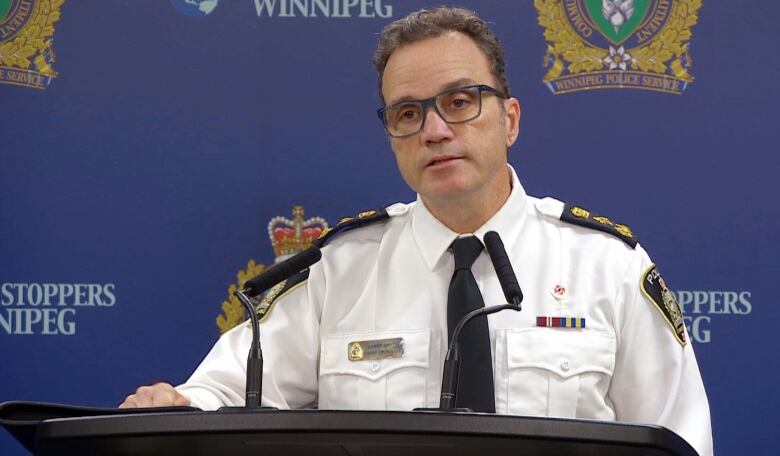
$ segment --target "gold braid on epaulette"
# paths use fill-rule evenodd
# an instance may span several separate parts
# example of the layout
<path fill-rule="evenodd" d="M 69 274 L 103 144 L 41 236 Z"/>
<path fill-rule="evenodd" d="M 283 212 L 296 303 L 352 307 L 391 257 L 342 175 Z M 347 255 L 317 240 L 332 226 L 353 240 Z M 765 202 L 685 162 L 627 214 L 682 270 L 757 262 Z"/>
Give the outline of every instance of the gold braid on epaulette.
<path fill-rule="evenodd" d="M 254 307 L 258 317 L 259 322 L 263 322 L 268 317 L 277 301 L 293 291 L 307 282 L 309 275 L 309 269 L 307 268 L 273 287 L 265 294 L 259 304 Z"/>
<path fill-rule="evenodd" d="M 387 220 L 390 217 L 385 209 L 362 211 L 354 217 L 342 217 L 335 226 L 329 228 L 322 232 L 318 239 L 313 243 L 316 247 L 321 248 L 325 245 L 337 235 L 356 228 L 369 225 L 381 221 Z"/>
<path fill-rule="evenodd" d="M 616 223 L 604 216 L 594 214 L 580 206 L 567 203 L 564 208 L 559 220 L 569 223 L 593 229 L 604 232 L 619 238 L 632 248 L 635 248 L 638 242 L 632 231 L 627 225 Z"/>

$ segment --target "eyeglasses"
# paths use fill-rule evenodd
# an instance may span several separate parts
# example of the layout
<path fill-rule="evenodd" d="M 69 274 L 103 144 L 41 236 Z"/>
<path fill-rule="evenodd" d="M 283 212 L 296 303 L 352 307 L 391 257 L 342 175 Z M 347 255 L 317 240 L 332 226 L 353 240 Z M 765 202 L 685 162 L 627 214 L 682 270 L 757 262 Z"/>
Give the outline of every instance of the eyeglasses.
<path fill-rule="evenodd" d="M 483 92 L 491 93 L 505 100 L 505 95 L 498 90 L 487 85 L 481 84 L 448 90 L 428 99 L 404 101 L 381 108 L 377 111 L 378 116 L 382 121 L 386 131 L 391 137 L 400 138 L 414 135 L 423 128 L 428 107 L 433 107 L 437 114 L 446 122 L 450 124 L 463 123 L 477 118 L 481 113 Z"/>

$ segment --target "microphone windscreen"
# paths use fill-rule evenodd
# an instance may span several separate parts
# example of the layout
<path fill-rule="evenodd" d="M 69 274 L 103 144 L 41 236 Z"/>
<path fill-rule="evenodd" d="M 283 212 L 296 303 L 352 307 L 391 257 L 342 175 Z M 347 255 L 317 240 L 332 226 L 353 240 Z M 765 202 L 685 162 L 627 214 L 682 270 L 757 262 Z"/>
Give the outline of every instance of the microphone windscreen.
<path fill-rule="evenodd" d="M 320 260 L 322 255 L 319 248 L 312 246 L 285 260 L 270 267 L 254 278 L 246 282 L 244 286 L 244 293 L 251 297 L 256 296 L 264 291 L 303 270 L 309 267 Z"/>
<path fill-rule="evenodd" d="M 494 267 L 506 299 L 508 303 L 514 303 L 516 297 L 520 302 L 524 297 L 500 236 L 495 231 L 491 231 L 485 234 L 484 239 L 485 245 Z"/>

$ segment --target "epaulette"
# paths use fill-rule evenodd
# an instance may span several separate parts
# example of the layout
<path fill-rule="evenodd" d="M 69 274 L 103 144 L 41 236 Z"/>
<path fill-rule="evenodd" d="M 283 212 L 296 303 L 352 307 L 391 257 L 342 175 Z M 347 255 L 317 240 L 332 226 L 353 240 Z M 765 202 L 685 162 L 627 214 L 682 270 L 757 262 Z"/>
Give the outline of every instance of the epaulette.
<path fill-rule="evenodd" d="M 389 219 L 389 215 L 385 209 L 378 209 L 361 212 L 353 217 L 342 217 L 334 227 L 331 227 L 322 232 L 318 239 L 314 241 L 313 245 L 321 248 L 325 245 L 337 235 L 353 229 Z"/>
<path fill-rule="evenodd" d="M 598 215 L 594 215 L 589 211 L 579 206 L 566 203 L 559 220 L 577 225 L 601 231 L 612 235 L 620 239 L 632 248 L 636 247 L 638 241 L 629 227 L 623 224 L 615 223 L 605 216 Z"/>
<path fill-rule="evenodd" d="M 267 318 L 276 302 L 289 293 L 300 286 L 305 284 L 309 276 L 309 270 L 308 268 L 281 282 L 268 290 L 261 300 L 259 304 L 255 307 L 258 318 L 260 322 Z"/>

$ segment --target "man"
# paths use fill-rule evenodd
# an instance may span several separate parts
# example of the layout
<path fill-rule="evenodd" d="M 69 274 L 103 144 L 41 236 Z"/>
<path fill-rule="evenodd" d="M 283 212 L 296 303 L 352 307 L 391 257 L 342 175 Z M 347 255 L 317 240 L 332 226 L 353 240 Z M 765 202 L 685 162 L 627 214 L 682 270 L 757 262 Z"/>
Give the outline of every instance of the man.
<path fill-rule="evenodd" d="M 712 454 L 709 409 L 694 354 L 687 340 L 677 302 L 647 255 L 626 226 L 549 198 L 541 200 L 527 196 L 506 156 L 519 134 L 520 104 L 509 94 L 502 48 L 485 23 L 471 12 L 454 7 L 417 11 L 385 28 L 375 56 L 384 108 L 379 111 L 405 182 L 419 194 L 416 202 L 368 212 L 340 226 L 323 238 L 323 260 L 268 294 L 261 329 L 265 360 L 263 404 L 284 408 L 388 409 L 403 410 L 438 406 L 443 361 L 452 327 L 470 309 L 506 302 L 495 273 L 481 242 L 486 232 L 495 231 L 501 235 L 526 297 L 521 312 L 504 311 L 471 323 L 464 332 L 460 391 L 464 405 L 479 411 L 662 424 L 682 436 L 702 455 Z M 206 410 L 244 403 L 245 362 L 251 331 L 246 323 L 225 334 L 186 383 L 176 388 L 164 383 L 138 389 L 121 406 L 193 405 Z"/>

